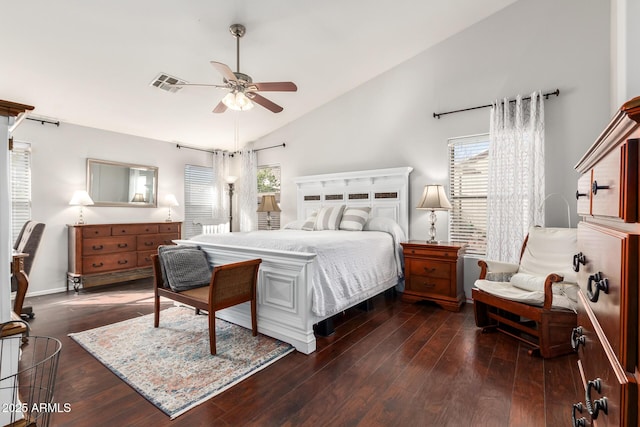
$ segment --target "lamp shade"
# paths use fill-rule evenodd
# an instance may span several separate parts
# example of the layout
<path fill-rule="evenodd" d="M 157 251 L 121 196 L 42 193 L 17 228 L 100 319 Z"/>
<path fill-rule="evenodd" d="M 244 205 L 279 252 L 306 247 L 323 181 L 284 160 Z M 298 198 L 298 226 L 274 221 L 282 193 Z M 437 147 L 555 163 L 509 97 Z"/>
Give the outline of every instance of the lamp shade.
<path fill-rule="evenodd" d="M 167 194 L 165 197 L 165 205 L 171 207 L 179 206 L 179 204 L 174 194 Z"/>
<path fill-rule="evenodd" d="M 145 199 L 143 194 L 141 193 L 135 193 L 131 201 L 132 202 L 137 203 L 141 203 L 145 202 Z"/>
<path fill-rule="evenodd" d="M 242 92 L 237 91 L 235 92 L 230 92 L 222 99 L 222 103 L 232 110 L 239 111 L 246 111 L 252 109 L 254 105 L 252 101 Z"/>
<path fill-rule="evenodd" d="M 417 209 L 440 210 L 448 210 L 452 208 L 452 207 L 447 197 L 443 185 L 425 185 L 422 197 L 418 205 L 417 204 Z"/>
<path fill-rule="evenodd" d="M 230 176 L 232 175 L 225 177 L 225 181 L 229 184 L 232 184 L 236 182 L 238 178 L 237 176 Z"/>
<path fill-rule="evenodd" d="M 276 202 L 275 195 L 263 195 L 259 206 L 256 212 L 280 212 L 281 210 Z"/>
<path fill-rule="evenodd" d="M 93 205 L 94 203 L 93 201 L 87 192 L 88 191 L 82 190 L 79 190 L 75 191 L 69 203 L 69 205 L 73 205 L 78 206 L 76 205 L 84 206 Z"/>

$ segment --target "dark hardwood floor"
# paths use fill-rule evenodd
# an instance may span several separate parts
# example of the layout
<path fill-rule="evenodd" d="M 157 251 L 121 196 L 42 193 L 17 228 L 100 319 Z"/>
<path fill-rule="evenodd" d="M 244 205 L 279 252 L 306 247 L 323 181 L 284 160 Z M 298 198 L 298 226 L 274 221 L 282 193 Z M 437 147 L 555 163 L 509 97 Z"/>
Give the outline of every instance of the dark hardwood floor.
<path fill-rule="evenodd" d="M 571 405 L 582 399 L 575 355 L 546 360 L 529 356 L 525 345 L 500 333 L 482 334 L 474 323 L 472 306 L 468 304 L 457 314 L 427 303 L 408 304 L 395 297 L 377 296 L 372 311 L 349 310 L 336 321 L 336 332 L 332 337 L 318 339 L 318 350 L 309 356 L 294 352 L 262 371 L 172 421 L 69 338 L 67 333 L 85 330 L 153 312 L 151 279 L 94 291 L 73 292 L 28 298 L 27 305 L 32 305 L 37 316 L 31 321 L 32 335 L 57 337 L 63 343 L 55 391 L 54 402 L 70 404 L 71 412 L 54 414 L 51 425 L 56 426 L 210 426 L 214 425 L 297 426 L 392 426 L 565 426 L 570 424 Z"/>

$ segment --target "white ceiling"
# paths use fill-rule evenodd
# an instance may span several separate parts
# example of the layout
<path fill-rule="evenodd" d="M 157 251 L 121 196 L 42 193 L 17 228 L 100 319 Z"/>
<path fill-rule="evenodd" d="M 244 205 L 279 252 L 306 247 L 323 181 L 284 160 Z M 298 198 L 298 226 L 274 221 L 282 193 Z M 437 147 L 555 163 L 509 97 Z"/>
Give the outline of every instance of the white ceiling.
<path fill-rule="evenodd" d="M 234 134 L 237 125 L 240 146 L 267 134 L 341 95 L 510 4 L 516 0 L 262 0 L 258 1 L 242 0 L 110 0 L 31 0 L 2 2 L 0 89 L 0 99 L 33 105 L 35 116 L 197 147 L 227 149 L 236 149 Z M 259 106 L 248 112 L 211 113 L 224 94 L 223 90 L 212 88 L 185 88 L 176 93 L 165 92 L 148 85 L 158 73 L 164 72 L 192 83 L 220 84 L 221 78 L 208 62 L 213 60 L 227 64 L 236 71 L 236 43 L 227 28 L 233 23 L 243 23 L 248 31 L 241 41 L 240 70 L 257 81 L 294 81 L 300 89 L 294 93 L 271 92 L 262 94 L 285 108 L 283 112 L 275 114 Z"/>

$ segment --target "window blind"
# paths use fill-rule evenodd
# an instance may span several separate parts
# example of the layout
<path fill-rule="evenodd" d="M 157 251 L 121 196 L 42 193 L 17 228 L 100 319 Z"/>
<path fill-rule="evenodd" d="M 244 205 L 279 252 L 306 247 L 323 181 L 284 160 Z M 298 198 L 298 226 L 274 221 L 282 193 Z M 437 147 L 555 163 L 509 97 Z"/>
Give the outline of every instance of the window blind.
<path fill-rule="evenodd" d="M 10 157 L 11 193 L 12 225 L 12 241 L 15 242 L 21 229 L 25 223 L 31 219 L 31 148 L 29 143 L 19 142 L 14 142 Z"/>
<path fill-rule="evenodd" d="M 487 193 L 489 138 L 488 134 L 452 138 L 449 139 L 449 189 L 452 208 L 450 212 L 449 231 L 450 241 L 468 244 L 466 253 L 484 256 L 486 252 L 487 214 Z"/>
<path fill-rule="evenodd" d="M 213 171 L 211 167 L 198 166 L 192 165 L 185 165 L 184 177 L 185 187 L 185 197 L 183 233 L 186 239 L 202 233 L 202 225 L 203 221 L 210 221 L 213 216 Z"/>

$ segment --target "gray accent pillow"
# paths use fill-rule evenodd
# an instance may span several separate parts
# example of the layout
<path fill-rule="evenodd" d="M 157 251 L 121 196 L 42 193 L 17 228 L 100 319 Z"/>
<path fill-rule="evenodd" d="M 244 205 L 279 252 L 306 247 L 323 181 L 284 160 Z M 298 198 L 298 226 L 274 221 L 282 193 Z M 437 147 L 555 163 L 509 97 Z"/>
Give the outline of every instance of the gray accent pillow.
<path fill-rule="evenodd" d="M 340 205 L 338 206 L 322 207 L 319 212 L 318 212 L 314 229 L 319 231 L 326 230 L 338 230 L 345 206 L 346 205 Z"/>
<path fill-rule="evenodd" d="M 211 271 L 207 257 L 205 252 L 198 248 L 185 246 L 163 246 L 158 249 L 160 262 L 164 280 L 174 292 L 178 292 L 209 285 L 211 277 Z"/>
<path fill-rule="evenodd" d="M 315 211 L 311 213 L 311 214 L 304 222 L 301 227 L 301 230 L 309 231 L 313 231 L 315 226 L 317 215 L 318 213 L 319 212 Z"/>
<path fill-rule="evenodd" d="M 344 211 L 341 219 L 340 226 L 339 225 L 340 230 L 355 231 L 362 231 L 367 220 L 368 220 L 371 209 L 370 207 L 347 207 Z"/>

